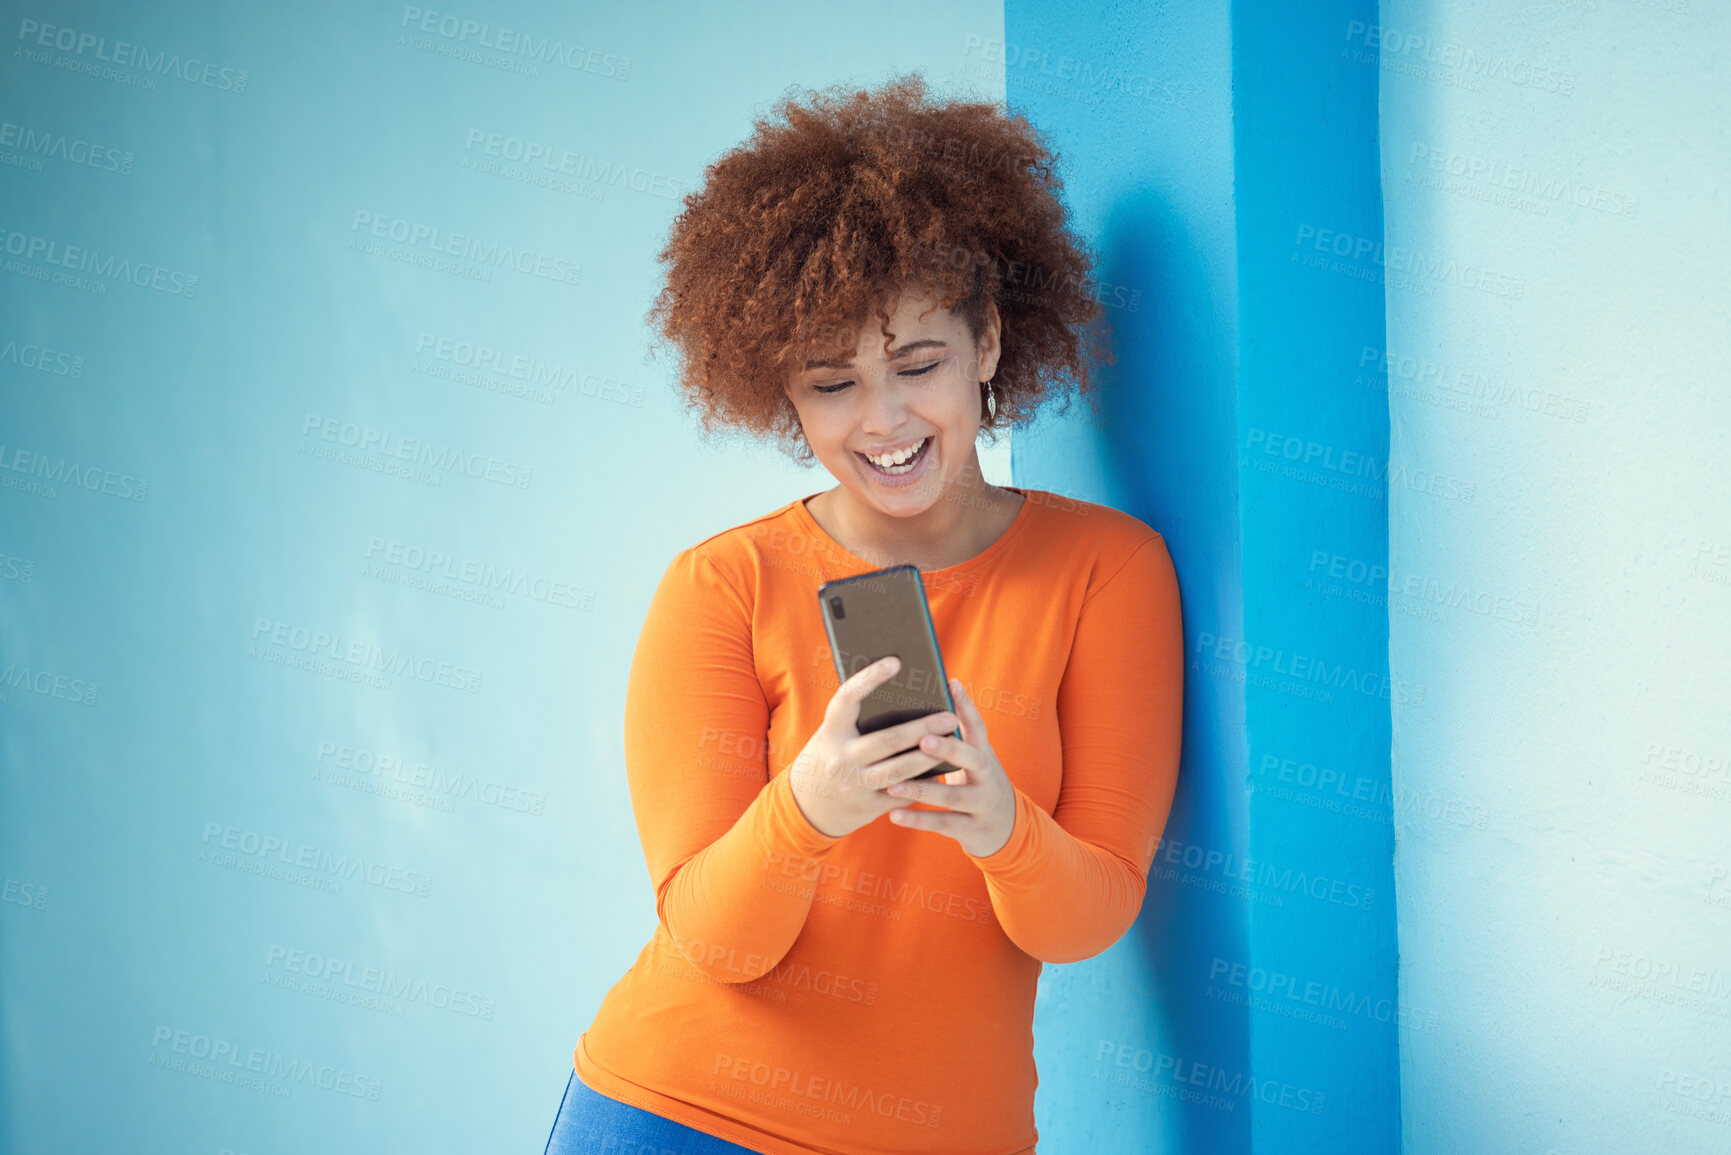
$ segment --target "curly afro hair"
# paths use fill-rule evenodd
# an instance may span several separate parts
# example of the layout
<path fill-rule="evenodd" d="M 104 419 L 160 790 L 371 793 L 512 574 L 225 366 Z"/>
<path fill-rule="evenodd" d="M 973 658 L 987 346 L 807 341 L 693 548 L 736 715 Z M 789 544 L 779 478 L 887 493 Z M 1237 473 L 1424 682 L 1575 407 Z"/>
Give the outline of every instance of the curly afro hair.
<path fill-rule="evenodd" d="M 687 408 L 698 407 L 706 435 L 719 424 L 775 437 L 800 461 L 813 459 L 784 385 L 810 356 L 853 353 L 864 325 L 875 314 L 888 342 L 889 308 L 901 290 L 922 287 L 963 317 L 977 340 L 994 305 L 1001 320 L 1001 353 L 994 379 L 995 413 L 981 388 L 981 428 L 991 432 L 1024 422 L 1051 395 L 1092 389 L 1088 362 L 1108 360 L 1088 248 L 1069 230 L 1054 156 L 1032 124 L 989 103 L 933 102 L 917 74 L 869 91 L 808 91 L 806 104 L 786 94 L 748 140 L 707 166 L 703 187 L 687 195 L 659 258 L 668 274 L 648 320 L 678 352 Z"/>

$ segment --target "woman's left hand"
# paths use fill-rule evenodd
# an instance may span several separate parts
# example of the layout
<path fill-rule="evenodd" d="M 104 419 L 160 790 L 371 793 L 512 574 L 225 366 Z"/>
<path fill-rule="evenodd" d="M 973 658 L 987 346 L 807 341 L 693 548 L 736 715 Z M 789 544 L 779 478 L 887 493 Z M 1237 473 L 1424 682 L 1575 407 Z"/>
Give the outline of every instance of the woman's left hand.
<path fill-rule="evenodd" d="M 901 807 L 890 812 L 891 821 L 904 827 L 934 831 L 955 839 L 967 853 L 975 857 L 987 857 L 1006 845 L 1015 823 L 1017 801 L 1014 788 L 988 742 L 983 718 L 959 679 L 951 678 L 950 685 L 961 732 L 959 737 L 928 735 L 920 741 L 920 750 L 960 768 L 937 779 L 907 780 L 887 789 L 887 794 L 910 802 L 923 802 L 946 808 L 942 810 L 917 810 Z"/>

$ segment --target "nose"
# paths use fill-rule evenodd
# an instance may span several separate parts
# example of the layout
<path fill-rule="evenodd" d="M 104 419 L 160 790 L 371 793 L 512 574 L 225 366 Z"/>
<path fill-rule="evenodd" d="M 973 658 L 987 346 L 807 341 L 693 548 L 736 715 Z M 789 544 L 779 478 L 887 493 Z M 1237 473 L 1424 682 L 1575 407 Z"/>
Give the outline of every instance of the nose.
<path fill-rule="evenodd" d="M 881 382 L 873 382 L 865 387 L 865 401 L 860 420 L 862 431 L 875 436 L 881 436 L 891 433 L 905 422 L 905 409 L 894 388 Z"/>

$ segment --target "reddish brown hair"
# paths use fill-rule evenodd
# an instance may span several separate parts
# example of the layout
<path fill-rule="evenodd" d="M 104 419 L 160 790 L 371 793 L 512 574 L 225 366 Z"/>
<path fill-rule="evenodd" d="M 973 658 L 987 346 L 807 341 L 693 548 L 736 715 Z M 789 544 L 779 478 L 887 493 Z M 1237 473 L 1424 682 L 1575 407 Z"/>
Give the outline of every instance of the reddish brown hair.
<path fill-rule="evenodd" d="M 668 270 L 649 320 L 678 353 L 687 406 L 698 408 L 706 434 L 719 424 L 775 436 L 804 461 L 811 457 L 784 385 L 809 357 L 853 353 L 867 318 L 875 314 L 887 335 L 890 303 L 901 289 L 918 285 L 964 317 L 977 340 L 993 304 L 1001 317 L 1001 355 L 993 380 L 997 414 L 989 415 L 982 384 L 982 427 L 991 430 L 1025 421 L 1049 395 L 1092 388 L 1088 363 L 1100 348 L 1090 252 L 1069 230 L 1054 156 L 1032 124 L 989 103 L 933 102 L 918 75 L 901 78 L 875 91 L 807 91 L 804 104 L 789 95 L 754 125 L 753 137 L 707 166 L 702 188 L 687 195 L 659 259 Z"/>

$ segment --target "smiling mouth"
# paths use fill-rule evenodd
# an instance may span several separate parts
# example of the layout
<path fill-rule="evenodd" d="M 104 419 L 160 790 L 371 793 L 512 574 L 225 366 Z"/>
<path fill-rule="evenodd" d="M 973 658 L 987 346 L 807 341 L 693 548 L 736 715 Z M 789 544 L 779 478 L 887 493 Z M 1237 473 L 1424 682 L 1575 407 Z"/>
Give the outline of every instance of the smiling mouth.
<path fill-rule="evenodd" d="M 908 473 L 917 468 L 930 448 L 935 438 L 929 435 L 918 447 L 913 455 L 897 465 L 885 465 L 874 459 L 856 451 L 856 455 L 875 471 L 886 476 L 898 476 Z"/>

